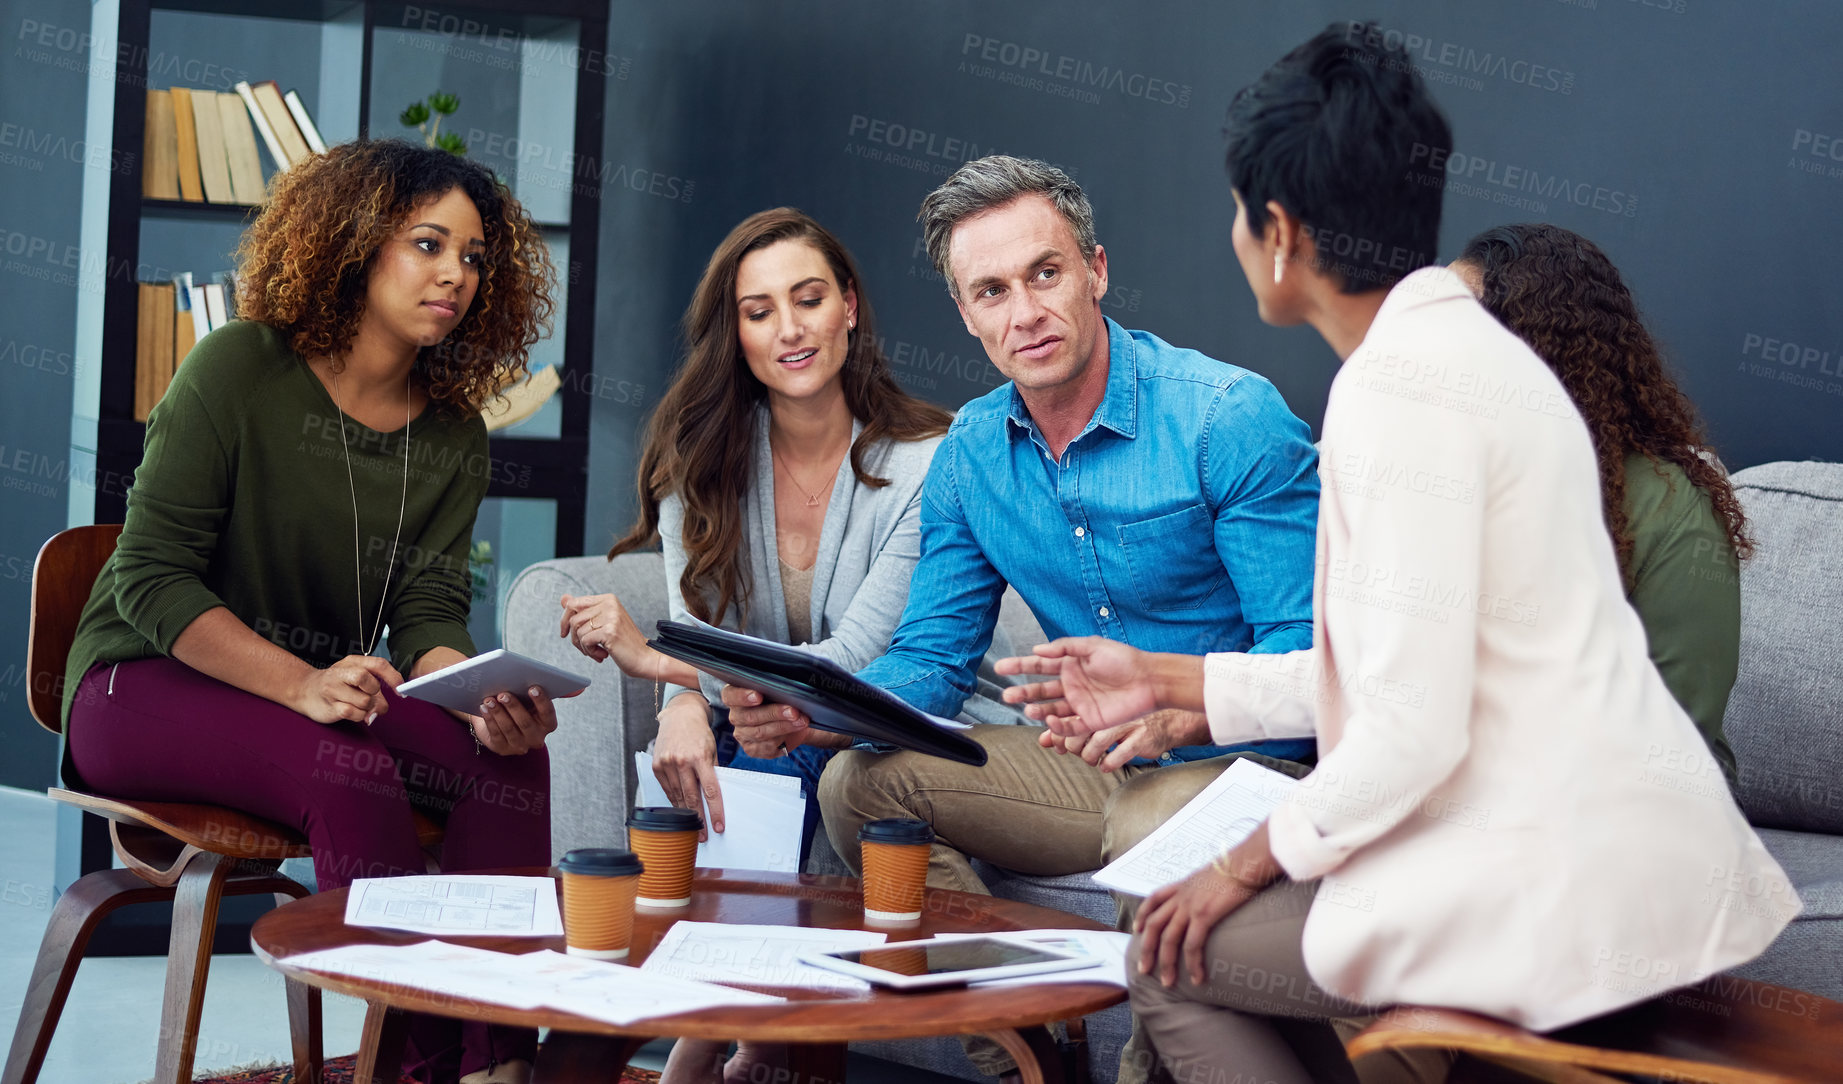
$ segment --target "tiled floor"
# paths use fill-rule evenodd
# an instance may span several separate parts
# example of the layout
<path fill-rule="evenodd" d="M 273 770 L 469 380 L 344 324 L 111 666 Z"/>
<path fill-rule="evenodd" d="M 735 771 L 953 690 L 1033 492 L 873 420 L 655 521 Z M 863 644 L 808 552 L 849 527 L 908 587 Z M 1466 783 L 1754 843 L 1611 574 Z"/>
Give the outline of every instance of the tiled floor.
<path fill-rule="evenodd" d="M 133 1084 L 151 1078 L 164 981 L 165 958 L 98 958 L 81 965 L 39 1079 L 44 1084 Z M 0 786 L 0 1035 L 9 1043 L 51 906 L 55 804 L 42 795 Z M 279 976 L 250 955 L 214 956 L 201 1021 L 196 1064 L 197 1073 L 252 1063 L 284 1062 L 290 1059 L 286 1014 Z M 362 1003 L 330 994 L 325 997 L 325 1048 L 330 1057 L 356 1049 L 363 1013 Z M 893 1084 L 951 1084 L 951 1078 L 852 1055 L 851 1080 Z M 655 1069 L 662 1065 L 666 1044 L 652 1044 L 635 1062 Z"/>

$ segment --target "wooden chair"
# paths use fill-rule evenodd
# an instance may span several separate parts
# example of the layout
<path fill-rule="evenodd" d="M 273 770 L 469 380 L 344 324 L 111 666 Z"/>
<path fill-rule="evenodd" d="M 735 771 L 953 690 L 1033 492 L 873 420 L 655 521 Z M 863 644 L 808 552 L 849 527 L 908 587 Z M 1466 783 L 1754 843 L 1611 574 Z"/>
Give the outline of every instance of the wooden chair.
<path fill-rule="evenodd" d="M 1621 1074 L 1700 1084 L 1781 1084 L 1843 1081 L 1843 1004 L 1806 992 L 1720 975 L 1627 1009 L 1548 1034 L 1537 1034 L 1500 1020 L 1455 1010 L 1407 1006 L 1394 1009 L 1345 1043 L 1351 1060 L 1382 1051 L 1441 1048 L 1553 1084 L 1596 1084 L 1626 1079 Z"/>
<path fill-rule="evenodd" d="M 0 1084 L 34 1084 L 89 938 L 103 917 L 125 905 L 168 899 L 174 904 L 154 1084 L 189 1084 L 220 901 L 224 896 L 270 894 L 278 904 L 309 894 L 303 886 L 277 872 L 282 859 L 311 856 L 306 840 L 293 830 L 233 809 L 202 804 L 131 801 L 55 788 L 48 795 L 108 819 L 113 848 L 125 868 L 92 872 L 76 881 L 54 907 L 31 978 Z M 40 551 L 34 568 L 28 649 L 29 703 L 33 718 L 54 733 L 61 733 L 65 668 L 79 617 L 99 572 L 114 549 L 122 526 L 112 524 L 73 528 L 53 536 Z M 320 993 L 315 989 L 287 980 L 286 990 L 296 1081 L 317 1084 L 322 1068 Z M 440 844 L 441 829 L 418 814 L 418 835 L 425 848 Z"/>

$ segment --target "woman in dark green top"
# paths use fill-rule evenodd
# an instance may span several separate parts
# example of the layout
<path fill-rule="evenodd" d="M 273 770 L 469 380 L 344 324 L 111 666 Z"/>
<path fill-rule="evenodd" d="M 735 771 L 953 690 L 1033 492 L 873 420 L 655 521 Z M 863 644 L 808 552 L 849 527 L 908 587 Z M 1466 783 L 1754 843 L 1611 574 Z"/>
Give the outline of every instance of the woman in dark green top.
<path fill-rule="evenodd" d="M 524 210 L 486 168 L 437 150 L 384 140 L 342 145 L 282 173 L 240 248 L 239 319 L 199 341 L 152 412 L 118 547 L 99 576 L 76 633 L 67 678 L 68 780 L 125 798 L 221 803 L 278 821 L 307 835 L 320 888 L 428 869 L 412 823 L 412 801 L 447 821 L 441 863 L 446 870 L 549 864 L 548 762 L 542 745 L 556 717 L 541 693 L 483 704 L 478 717 L 395 696 L 398 683 L 471 656 L 467 552 L 491 469 L 481 404 L 520 373 L 550 314 L 551 265 Z M 535 1051 L 536 1032 L 418 1017 L 405 1067 L 427 1082 L 522 1080 Z M 371 654 L 386 639 L 390 659 Z"/>
<path fill-rule="evenodd" d="M 1740 594 L 1737 561 L 1751 552 L 1741 507 L 1701 428 L 1693 406 L 1669 373 L 1617 270 L 1592 241 L 1556 225 L 1528 224 L 1496 227 L 1473 238 L 1452 268 L 1471 285 L 1485 307 L 1554 369 L 1583 415 L 1598 454 L 1604 510 L 1632 605 L 1646 628 L 1651 658 L 1671 691 L 1702 732 L 1721 774 L 1732 784 L 1736 765 L 1722 732 L 1723 714 L 1739 666 Z M 1674 778 L 1697 774 L 1696 751 L 1660 751 L 1658 768 Z"/>

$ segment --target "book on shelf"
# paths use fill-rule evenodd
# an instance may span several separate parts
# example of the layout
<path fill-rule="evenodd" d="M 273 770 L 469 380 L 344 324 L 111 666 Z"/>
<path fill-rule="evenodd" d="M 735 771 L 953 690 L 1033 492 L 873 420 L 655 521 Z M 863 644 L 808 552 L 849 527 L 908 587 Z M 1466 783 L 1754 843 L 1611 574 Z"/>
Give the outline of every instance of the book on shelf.
<path fill-rule="evenodd" d="M 310 150 L 315 153 L 325 153 L 328 149 L 297 91 L 291 88 L 283 97 L 292 117 L 296 123 Z"/>
<path fill-rule="evenodd" d="M 174 87 L 167 91 L 154 91 L 149 94 L 169 94 L 172 100 L 177 134 L 177 167 L 180 199 L 201 203 L 204 199 L 199 159 L 197 136 L 190 89 L 181 87 Z"/>
<path fill-rule="evenodd" d="M 138 283 L 138 300 L 134 417 L 144 422 L 170 379 L 173 369 L 175 309 L 174 288 L 171 283 Z"/>
<path fill-rule="evenodd" d="M 211 329 L 202 284 L 196 283 L 192 272 L 184 272 L 175 277 L 176 290 L 184 294 L 186 298 L 185 307 L 192 323 L 194 340 L 202 339 Z"/>
<path fill-rule="evenodd" d="M 285 156 L 278 163 L 284 170 L 312 154 L 300 130 L 296 125 L 277 85 L 273 80 L 250 84 L 251 95 L 274 133 Z"/>
<path fill-rule="evenodd" d="M 178 366 L 186 357 L 196 343 L 197 331 L 192 317 L 190 296 L 177 277 L 173 281 L 174 307 L 174 341 L 171 370 L 166 373 L 168 383 Z"/>
<path fill-rule="evenodd" d="M 198 158 L 205 199 L 213 203 L 236 203 L 225 147 L 222 119 L 215 91 L 196 90 L 191 95 L 198 147 Z"/>
<path fill-rule="evenodd" d="M 180 198 L 177 124 L 172 96 L 165 91 L 155 90 L 147 93 L 143 156 L 143 197 L 175 200 Z"/>
<path fill-rule="evenodd" d="M 225 288 L 222 282 L 214 282 L 203 285 L 203 292 L 207 310 L 209 326 L 212 331 L 225 325 L 229 319 Z"/>
<path fill-rule="evenodd" d="M 220 113 L 232 187 L 236 202 L 253 205 L 264 202 L 265 192 L 261 163 L 256 144 L 256 137 L 244 104 L 239 94 L 226 92 L 200 92 L 214 94 Z"/>
<path fill-rule="evenodd" d="M 243 102 L 257 132 L 260 136 L 278 172 L 286 170 L 291 163 L 279 138 L 254 95 L 253 89 L 247 81 L 238 81 L 233 89 Z"/>

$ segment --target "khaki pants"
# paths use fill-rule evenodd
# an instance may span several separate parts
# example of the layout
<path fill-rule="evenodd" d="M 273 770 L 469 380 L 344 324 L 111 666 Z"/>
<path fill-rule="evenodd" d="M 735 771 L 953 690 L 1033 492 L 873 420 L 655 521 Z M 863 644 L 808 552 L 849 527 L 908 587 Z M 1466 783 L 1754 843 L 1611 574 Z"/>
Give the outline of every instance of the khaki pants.
<path fill-rule="evenodd" d="M 1304 1081 L 1440 1084 L 1453 1061 L 1443 1050 L 1379 1054 L 1363 1059 L 1358 1073 L 1343 1055 L 1340 1032 L 1353 1034 L 1372 1019 L 1372 1009 L 1344 1001 L 1318 987 L 1305 968 L 1301 947 L 1304 922 L 1319 883 L 1314 882 L 1274 884 L 1224 920 L 1211 935 L 1206 952 L 1207 982 L 1199 989 L 1184 979 L 1169 991 L 1150 976 L 1135 976 L 1131 990 L 1134 1013 L 1133 1031 L 1120 1061 L 1119 1084 L 1197 1080 Z M 1103 857 L 1109 863 L 1138 843 L 1204 789 L 1236 758 L 1245 756 L 1299 778 L 1307 766 L 1252 754 L 1234 754 L 1139 775 L 1110 796 L 1104 808 Z M 1141 898 L 1115 894 L 1121 929 L 1130 931 Z M 1136 937 L 1129 951 L 1129 975 L 1135 972 L 1140 946 Z"/>
<path fill-rule="evenodd" d="M 990 895 L 971 867 L 970 857 L 1030 875 L 1051 876 L 1095 870 L 1101 863 L 1104 805 L 1124 779 L 1154 771 L 1150 766 L 1103 773 L 1072 755 L 1055 753 L 1036 744 L 1041 727 L 980 725 L 967 732 L 987 750 L 988 762 L 981 768 L 907 751 L 885 754 L 856 751 L 839 752 L 826 767 L 818 789 L 824 824 L 835 850 L 853 871 L 861 873 L 858 828 L 872 819 L 912 818 L 930 822 L 936 833 L 927 879 L 929 886 Z M 1013 1068 L 1012 1059 L 992 1041 L 972 1036 L 964 1043 L 969 1059 L 980 1072 L 994 1076 Z"/>

